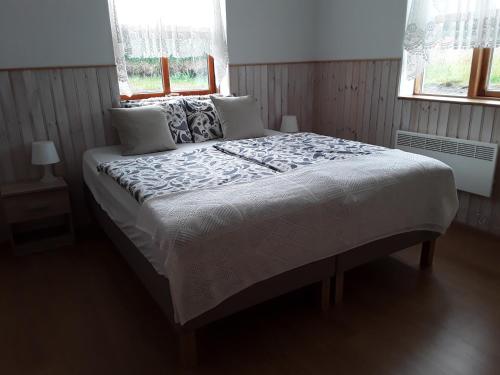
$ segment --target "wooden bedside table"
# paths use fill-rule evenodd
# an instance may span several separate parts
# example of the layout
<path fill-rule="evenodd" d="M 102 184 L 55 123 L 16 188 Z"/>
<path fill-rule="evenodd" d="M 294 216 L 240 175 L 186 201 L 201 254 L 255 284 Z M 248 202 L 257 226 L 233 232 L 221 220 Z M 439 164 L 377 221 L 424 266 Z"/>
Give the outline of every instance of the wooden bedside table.
<path fill-rule="evenodd" d="M 15 254 L 19 255 L 46 250 L 62 246 L 74 244 L 74 231 L 68 187 L 65 181 L 60 177 L 52 182 L 43 184 L 41 181 L 3 185 L 0 189 L 0 196 L 5 220 L 9 227 L 11 245 Z"/>

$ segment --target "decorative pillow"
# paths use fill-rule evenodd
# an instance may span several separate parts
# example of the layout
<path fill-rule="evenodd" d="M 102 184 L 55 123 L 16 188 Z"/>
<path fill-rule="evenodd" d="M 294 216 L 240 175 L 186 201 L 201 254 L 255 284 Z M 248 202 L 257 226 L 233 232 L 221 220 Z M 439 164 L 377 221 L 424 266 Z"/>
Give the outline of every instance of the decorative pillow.
<path fill-rule="evenodd" d="M 220 118 L 224 139 L 231 140 L 255 138 L 264 136 L 264 126 L 261 119 L 261 115 L 257 100 L 253 96 L 233 97 L 217 97 L 213 96 L 211 99 L 217 109 Z"/>
<path fill-rule="evenodd" d="M 136 155 L 163 151 L 177 149 L 168 125 L 166 111 L 160 107 L 154 105 L 134 108 L 116 108 L 110 109 L 112 122 L 113 126 L 117 129 L 122 146 L 122 155 Z"/>
<path fill-rule="evenodd" d="M 194 142 L 202 142 L 223 137 L 222 136 L 222 131 L 218 114 L 214 105 L 210 99 L 206 99 L 184 98 L 184 105 L 187 118 L 187 122 L 193 138 Z"/>
<path fill-rule="evenodd" d="M 152 98 L 148 99 L 127 101 L 122 103 L 122 107 L 127 108 L 131 108 L 140 107 L 148 105 L 158 105 L 166 111 L 168 124 L 173 138 L 176 143 L 192 143 L 193 139 L 187 123 L 187 119 L 184 107 L 184 102 L 182 98 L 161 97 L 157 98 Z"/>

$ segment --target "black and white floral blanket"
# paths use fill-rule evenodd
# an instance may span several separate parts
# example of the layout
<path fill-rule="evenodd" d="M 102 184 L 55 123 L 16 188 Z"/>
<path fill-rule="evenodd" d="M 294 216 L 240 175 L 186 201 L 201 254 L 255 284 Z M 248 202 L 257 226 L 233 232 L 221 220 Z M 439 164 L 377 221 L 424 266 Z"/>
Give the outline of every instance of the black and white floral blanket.
<path fill-rule="evenodd" d="M 296 133 L 292 134 L 283 134 L 266 137 L 231 141 L 220 143 L 214 146 L 217 149 L 226 153 L 237 156 L 270 168 L 279 172 L 285 172 L 303 166 L 314 164 L 320 161 L 345 159 L 361 155 L 368 155 L 377 152 L 388 150 L 386 148 L 343 139 L 320 135 L 312 133 Z"/>
<path fill-rule="evenodd" d="M 135 159 L 118 160 L 99 164 L 97 168 L 99 172 L 109 175 L 131 194 L 140 204 L 147 199 L 177 192 L 211 188 L 215 186 L 248 182 L 265 177 L 274 176 L 276 172 L 266 167 L 219 151 L 210 147 L 181 153 L 148 156 Z"/>
<path fill-rule="evenodd" d="M 298 133 L 294 134 L 282 134 L 268 137 L 222 142 L 210 147 L 205 147 L 182 153 L 146 156 L 134 159 L 119 160 L 98 164 L 98 171 L 110 176 L 124 188 L 141 204 L 147 199 L 173 193 L 211 188 L 222 185 L 250 182 L 260 178 L 272 176 L 304 166 L 315 164 L 321 161 L 345 159 L 360 155 L 366 155 L 386 150 L 386 148 L 310 133 Z"/>

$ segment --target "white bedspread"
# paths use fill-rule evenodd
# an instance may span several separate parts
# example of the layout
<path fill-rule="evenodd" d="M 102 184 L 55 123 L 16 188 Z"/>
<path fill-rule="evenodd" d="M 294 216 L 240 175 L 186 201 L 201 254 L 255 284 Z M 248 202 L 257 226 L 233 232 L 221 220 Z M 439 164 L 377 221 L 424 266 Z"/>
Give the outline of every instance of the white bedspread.
<path fill-rule="evenodd" d="M 151 236 L 156 244 L 156 251 L 163 252 L 165 274 L 169 279 L 176 319 L 181 325 L 213 308 L 229 297 L 258 282 L 303 265 L 337 254 L 378 239 L 414 230 L 428 230 L 444 233 L 456 214 L 458 203 L 452 170 L 440 161 L 396 150 L 386 152 L 344 160 L 326 161 L 279 175 L 244 184 L 219 186 L 215 188 L 177 193 L 147 200 L 139 211 L 137 226 Z"/>

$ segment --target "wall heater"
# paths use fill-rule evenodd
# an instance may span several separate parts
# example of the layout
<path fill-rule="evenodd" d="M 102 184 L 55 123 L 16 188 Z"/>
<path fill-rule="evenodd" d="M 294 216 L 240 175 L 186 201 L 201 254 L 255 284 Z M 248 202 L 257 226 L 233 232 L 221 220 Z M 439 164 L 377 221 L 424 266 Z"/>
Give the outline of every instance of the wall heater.
<path fill-rule="evenodd" d="M 404 131 L 398 131 L 396 135 L 396 148 L 406 151 L 434 158 L 443 162 L 448 165 L 453 169 L 455 181 L 458 189 L 467 192 L 487 197 L 491 196 L 493 186 L 498 150 L 498 145 L 494 144 L 423 134 Z"/>

